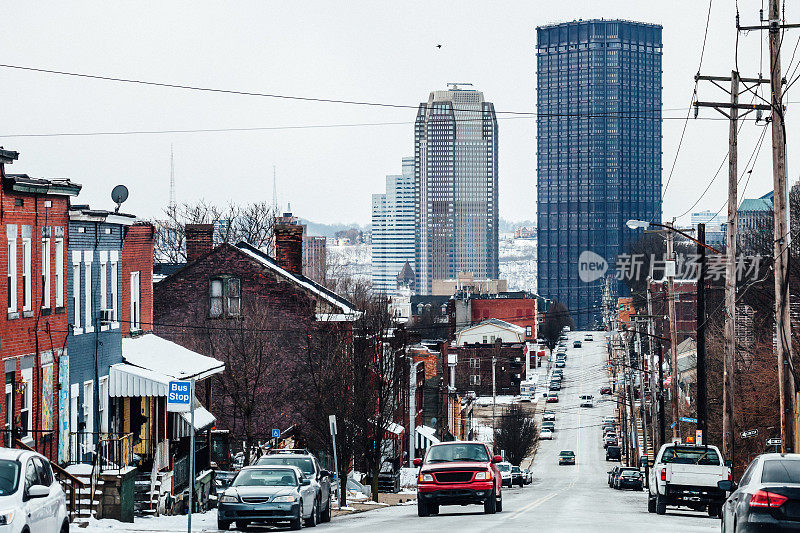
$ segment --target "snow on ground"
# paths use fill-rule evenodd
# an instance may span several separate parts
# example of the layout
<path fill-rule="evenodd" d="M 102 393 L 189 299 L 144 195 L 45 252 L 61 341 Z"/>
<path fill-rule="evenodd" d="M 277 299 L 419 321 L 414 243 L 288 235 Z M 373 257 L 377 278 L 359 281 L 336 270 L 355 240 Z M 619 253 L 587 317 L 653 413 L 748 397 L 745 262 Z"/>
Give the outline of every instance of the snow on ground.
<path fill-rule="evenodd" d="M 126 523 L 108 519 L 90 519 L 86 528 L 80 528 L 73 525 L 70 529 L 74 531 L 82 531 L 88 533 L 132 532 L 187 532 L 187 515 L 165 516 L 136 518 L 134 523 Z M 217 515 L 216 509 L 205 513 L 195 513 L 192 518 L 192 531 L 217 531 L 216 523 Z"/>
<path fill-rule="evenodd" d="M 487 426 L 479 424 L 475 424 L 474 429 L 475 438 L 476 440 L 490 444 L 493 443 L 493 431 L 491 426 Z"/>
<path fill-rule="evenodd" d="M 414 467 L 402 467 L 400 473 L 400 486 L 403 488 L 415 488 L 417 485 L 417 478 L 418 468 Z"/>
<path fill-rule="evenodd" d="M 508 405 L 514 403 L 518 401 L 520 397 L 511 395 L 496 395 L 496 405 Z M 477 405 L 482 406 L 493 405 L 493 400 L 492 396 L 481 396 L 476 399 L 474 403 Z"/>
<path fill-rule="evenodd" d="M 513 239 L 513 234 L 502 234 L 499 243 L 499 256 L 500 278 L 508 281 L 508 290 L 521 290 L 536 292 L 537 256 L 537 241 L 533 239 Z"/>

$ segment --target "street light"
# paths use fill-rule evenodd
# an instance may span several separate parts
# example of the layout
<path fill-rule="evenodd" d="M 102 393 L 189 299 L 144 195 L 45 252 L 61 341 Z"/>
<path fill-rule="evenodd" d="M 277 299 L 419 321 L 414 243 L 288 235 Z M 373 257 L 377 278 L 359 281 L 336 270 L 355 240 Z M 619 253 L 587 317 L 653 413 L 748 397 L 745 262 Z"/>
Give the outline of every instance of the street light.
<path fill-rule="evenodd" d="M 626 222 L 626 226 L 632 230 L 639 229 L 646 229 L 650 224 L 649 222 L 645 221 L 631 219 Z"/>
<path fill-rule="evenodd" d="M 699 241 L 690 235 L 681 230 L 669 225 L 653 222 L 631 219 L 626 222 L 626 226 L 632 230 L 639 229 L 645 229 L 651 226 L 661 227 L 679 234 L 685 237 L 698 245 L 702 246 L 711 251 L 717 254 L 722 254 L 722 252 L 706 244 Z"/>

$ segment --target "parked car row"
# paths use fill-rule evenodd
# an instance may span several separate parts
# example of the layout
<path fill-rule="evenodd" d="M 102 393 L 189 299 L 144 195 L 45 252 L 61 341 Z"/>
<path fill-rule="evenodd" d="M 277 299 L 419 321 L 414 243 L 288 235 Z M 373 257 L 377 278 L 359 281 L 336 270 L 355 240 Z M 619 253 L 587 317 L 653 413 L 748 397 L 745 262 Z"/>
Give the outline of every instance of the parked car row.
<path fill-rule="evenodd" d="M 643 490 L 643 475 L 639 469 L 635 467 L 629 467 L 617 466 L 608 472 L 608 486 L 617 489 L 631 489 L 639 491 Z"/>

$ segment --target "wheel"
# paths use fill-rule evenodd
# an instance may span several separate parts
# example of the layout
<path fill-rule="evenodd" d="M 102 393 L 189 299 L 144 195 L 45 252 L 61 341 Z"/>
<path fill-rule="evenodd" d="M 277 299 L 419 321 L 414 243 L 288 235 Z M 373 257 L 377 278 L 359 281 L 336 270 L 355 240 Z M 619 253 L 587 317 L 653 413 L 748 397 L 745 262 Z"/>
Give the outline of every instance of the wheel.
<path fill-rule="evenodd" d="M 418 495 L 417 501 L 418 505 L 418 517 L 426 517 L 430 516 L 430 511 L 426 502 Z"/>
<path fill-rule="evenodd" d="M 236 522 L 236 529 L 244 531 L 245 530 L 249 527 L 249 521 L 239 520 L 237 521 Z"/>
<path fill-rule="evenodd" d="M 329 496 L 326 508 L 320 515 L 320 522 L 326 523 L 331 521 L 332 511 L 332 500 L 330 496 Z"/>
<path fill-rule="evenodd" d="M 721 506 L 718 504 L 709 504 L 707 510 L 708 516 L 711 517 L 721 517 Z"/>
<path fill-rule="evenodd" d="M 65 520 L 61 528 L 60 533 L 69 533 L 69 522 L 66 520 Z"/>
<path fill-rule="evenodd" d="M 298 516 L 290 521 L 290 530 L 298 530 L 302 529 L 303 525 L 302 510 L 302 501 L 300 507 L 300 511 L 298 512 Z"/>
<path fill-rule="evenodd" d="M 316 500 L 313 505 L 311 514 L 308 519 L 305 520 L 305 527 L 315 527 L 319 520 L 319 511 L 318 506 Z"/>
<path fill-rule="evenodd" d="M 655 498 L 648 496 L 648 504 L 647 508 L 649 513 L 655 513 L 656 509 L 656 503 Z"/>
<path fill-rule="evenodd" d="M 497 498 L 496 494 L 491 494 L 484 503 L 484 514 L 495 514 L 497 511 Z"/>
<path fill-rule="evenodd" d="M 429 506 L 429 510 L 430 514 L 435 515 L 439 513 L 439 504 L 430 504 Z"/>
<path fill-rule="evenodd" d="M 217 523 L 217 528 L 220 530 L 226 531 L 230 528 L 231 524 L 231 522 L 230 521 L 218 520 Z M 62 528 L 62 533 L 63 533 L 64 530 Z"/>
<path fill-rule="evenodd" d="M 496 500 L 496 510 L 498 513 L 503 511 L 503 502 L 502 497 L 501 497 Z"/>
<path fill-rule="evenodd" d="M 655 505 L 656 509 L 656 514 L 660 515 L 664 515 L 666 512 L 666 501 L 664 498 L 657 494 L 656 497 Z"/>

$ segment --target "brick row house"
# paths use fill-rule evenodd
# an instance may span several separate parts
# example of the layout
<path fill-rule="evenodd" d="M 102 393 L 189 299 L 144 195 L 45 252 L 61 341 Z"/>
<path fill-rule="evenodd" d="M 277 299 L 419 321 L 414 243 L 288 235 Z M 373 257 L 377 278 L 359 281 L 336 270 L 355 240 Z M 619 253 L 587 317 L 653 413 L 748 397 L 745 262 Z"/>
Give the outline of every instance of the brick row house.
<path fill-rule="evenodd" d="M 238 443 L 249 438 L 268 440 L 272 428 L 286 429 L 300 424 L 302 407 L 295 388 L 302 383 L 304 365 L 324 340 L 327 331 L 334 329 L 352 347 L 352 324 L 358 313 L 351 303 L 303 274 L 302 225 L 278 221 L 275 227 L 275 258 L 245 243 L 212 245 L 213 226 L 209 224 L 186 225 L 187 263 L 157 283 L 154 288 L 154 308 L 157 333 L 191 350 L 223 360 L 229 368 L 225 375 L 205 383 L 198 391 L 210 404 L 219 417 L 217 428 L 229 430 Z M 257 393 L 256 403 L 250 405 L 235 399 L 236 394 Z M 211 398 L 208 391 L 213 387 L 216 392 Z M 250 415 L 243 412 L 252 408 Z"/>

